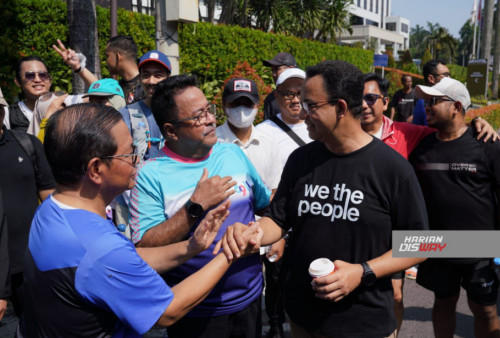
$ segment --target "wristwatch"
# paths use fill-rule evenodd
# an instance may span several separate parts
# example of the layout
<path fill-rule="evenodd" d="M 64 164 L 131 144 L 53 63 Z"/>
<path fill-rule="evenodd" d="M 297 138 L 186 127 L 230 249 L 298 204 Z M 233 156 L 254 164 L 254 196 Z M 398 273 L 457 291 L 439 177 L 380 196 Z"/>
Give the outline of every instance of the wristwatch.
<path fill-rule="evenodd" d="M 193 202 L 190 200 L 188 200 L 185 205 L 186 210 L 189 216 L 196 219 L 202 216 L 204 212 L 203 208 L 200 204 Z"/>
<path fill-rule="evenodd" d="M 374 272 L 371 269 L 369 265 L 365 262 L 363 263 L 361 263 L 361 264 L 363 268 L 363 274 L 361 279 L 362 283 L 366 286 L 372 286 L 374 285 L 376 280 L 376 276 Z"/>

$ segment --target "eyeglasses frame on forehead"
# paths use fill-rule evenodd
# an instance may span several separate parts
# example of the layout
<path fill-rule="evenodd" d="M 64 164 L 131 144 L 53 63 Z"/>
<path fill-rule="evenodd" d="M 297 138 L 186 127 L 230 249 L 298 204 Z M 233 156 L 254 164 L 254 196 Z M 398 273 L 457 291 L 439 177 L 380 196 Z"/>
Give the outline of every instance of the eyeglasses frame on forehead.
<path fill-rule="evenodd" d="M 216 118 L 217 116 L 217 108 L 216 104 L 209 103 L 206 108 L 201 111 L 198 115 L 192 117 L 166 122 L 167 123 L 171 123 L 173 124 L 185 122 L 190 120 L 194 120 L 196 124 L 197 123 L 202 124 L 205 122 L 201 122 L 202 117 L 206 122 L 209 113 L 210 114 Z"/>
<path fill-rule="evenodd" d="M 34 81 L 36 78 L 36 76 L 38 76 L 40 80 L 45 82 L 46 81 L 50 80 L 50 74 L 46 71 L 32 72 L 34 71 L 28 71 L 23 74 L 25 79 L 30 82 Z"/>

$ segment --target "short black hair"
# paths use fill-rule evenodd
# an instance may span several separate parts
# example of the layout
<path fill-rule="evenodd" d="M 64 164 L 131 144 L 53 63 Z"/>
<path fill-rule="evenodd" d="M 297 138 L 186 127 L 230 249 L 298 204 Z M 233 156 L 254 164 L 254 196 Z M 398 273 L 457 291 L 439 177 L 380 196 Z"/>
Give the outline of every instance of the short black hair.
<path fill-rule="evenodd" d="M 363 82 L 363 73 L 355 66 L 348 62 L 337 60 L 322 61 L 316 65 L 306 69 L 306 74 L 307 78 L 313 77 L 317 75 L 321 75 L 323 79 L 326 93 L 327 92 L 329 100 L 340 99 L 345 100 L 353 116 L 358 116 L 361 114 L 362 106 L 362 99 L 364 83 Z"/>
<path fill-rule="evenodd" d="M 113 155 L 117 149 L 117 145 L 111 134 L 111 129 L 118 123 L 123 120 L 121 114 L 112 107 L 93 103 L 84 103 L 69 106 L 60 110 L 50 117 L 47 124 L 44 142 L 44 150 L 56 181 L 60 185 L 70 186 L 79 181 L 85 174 L 88 163 L 93 158 Z"/>
<path fill-rule="evenodd" d="M 138 48 L 134 40 L 131 36 L 120 35 L 113 37 L 108 40 L 106 49 L 113 52 L 118 52 L 122 54 L 128 58 L 137 61 Z"/>
<path fill-rule="evenodd" d="M 41 62 L 45 67 L 46 68 L 48 73 L 50 73 L 49 70 L 49 69 L 46 64 L 40 57 L 32 55 L 28 56 L 26 56 L 20 59 L 17 64 L 16 67 L 15 71 L 15 75 L 18 80 L 21 80 L 22 77 L 21 70 L 22 65 L 24 62 L 35 61 Z"/>
<path fill-rule="evenodd" d="M 408 74 L 403 74 L 401 77 L 401 81 L 404 82 L 405 78 L 408 77 L 411 79 L 412 79 L 412 76 Z"/>
<path fill-rule="evenodd" d="M 427 77 L 432 74 L 435 74 L 437 70 L 438 65 L 441 64 L 446 66 L 447 65 L 445 61 L 441 59 L 432 59 L 425 63 L 425 65 L 423 67 L 423 72 L 424 82 L 427 83 Z"/>
<path fill-rule="evenodd" d="M 174 97 L 188 87 L 199 87 L 197 77 L 192 75 L 183 74 L 181 75 L 172 76 L 162 81 L 157 84 L 152 98 L 151 109 L 156 122 L 163 135 L 163 125 L 166 123 L 177 119 L 177 115 L 178 111 Z"/>
<path fill-rule="evenodd" d="M 380 93 L 385 97 L 387 97 L 389 88 L 390 87 L 390 83 L 387 79 L 383 78 L 378 74 L 374 73 L 365 73 L 363 76 L 363 83 L 370 82 L 368 81 L 373 81 L 377 82 L 379 89 Z"/>

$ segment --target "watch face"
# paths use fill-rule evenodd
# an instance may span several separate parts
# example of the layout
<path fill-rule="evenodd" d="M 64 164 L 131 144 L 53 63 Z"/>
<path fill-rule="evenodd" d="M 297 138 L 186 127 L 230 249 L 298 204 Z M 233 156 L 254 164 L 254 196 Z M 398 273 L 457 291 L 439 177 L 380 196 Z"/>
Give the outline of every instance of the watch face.
<path fill-rule="evenodd" d="M 375 274 L 372 272 L 370 272 L 364 276 L 363 280 L 365 285 L 367 286 L 371 286 L 375 284 L 376 278 Z"/>
<path fill-rule="evenodd" d="M 201 205 L 196 203 L 190 202 L 188 206 L 188 212 L 191 217 L 197 218 L 203 215 L 203 209 Z"/>

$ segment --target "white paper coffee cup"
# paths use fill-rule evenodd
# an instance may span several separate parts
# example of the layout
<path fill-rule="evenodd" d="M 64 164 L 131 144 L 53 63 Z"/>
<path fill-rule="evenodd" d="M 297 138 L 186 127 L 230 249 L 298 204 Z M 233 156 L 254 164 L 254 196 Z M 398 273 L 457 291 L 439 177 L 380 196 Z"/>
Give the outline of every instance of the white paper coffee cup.
<path fill-rule="evenodd" d="M 309 270 L 308 270 L 311 277 L 316 278 L 325 276 L 334 272 L 335 268 L 335 266 L 333 262 L 327 258 L 319 258 L 310 263 Z"/>

